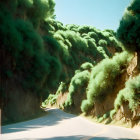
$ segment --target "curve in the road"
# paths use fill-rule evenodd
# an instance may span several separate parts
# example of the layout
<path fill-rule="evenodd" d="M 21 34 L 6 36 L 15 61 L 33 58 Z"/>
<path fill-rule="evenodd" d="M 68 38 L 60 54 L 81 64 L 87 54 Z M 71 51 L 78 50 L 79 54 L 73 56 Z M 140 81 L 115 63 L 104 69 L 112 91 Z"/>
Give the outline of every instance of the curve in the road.
<path fill-rule="evenodd" d="M 2 127 L 2 137 L 1 135 L 2 140 L 133 140 L 138 140 L 139 138 L 135 131 L 131 130 L 131 129 L 114 126 L 105 125 L 93 123 L 81 117 L 66 113 L 58 109 L 47 109 L 47 114 L 43 117 L 28 121 L 9 125 L 5 126 Z"/>

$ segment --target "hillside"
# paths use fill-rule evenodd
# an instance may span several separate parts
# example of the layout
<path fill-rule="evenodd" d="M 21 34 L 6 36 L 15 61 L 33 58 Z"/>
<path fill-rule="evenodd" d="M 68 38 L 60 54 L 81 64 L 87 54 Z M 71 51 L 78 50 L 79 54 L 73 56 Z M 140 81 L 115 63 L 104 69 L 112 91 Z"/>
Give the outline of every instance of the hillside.
<path fill-rule="evenodd" d="M 99 122 L 103 122 L 107 124 L 113 121 L 120 121 L 120 119 L 122 123 L 128 123 L 132 127 L 140 124 L 140 95 L 139 90 L 140 86 L 139 75 L 140 72 L 139 67 L 139 57 L 140 59 L 139 50 L 139 18 L 139 7 L 140 3 L 138 0 L 134 0 L 127 9 L 121 21 L 118 29 L 116 34 L 118 40 L 122 43 L 122 47 L 123 51 L 119 53 L 114 53 L 113 57 L 107 58 L 107 57 L 103 60 L 95 65 L 91 63 L 86 62 L 81 65 L 75 72 L 69 84 L 61 83 L 55 95 L 51 94 L 43 103 L 42 106 L 55 106 L 65 110 L 69 112 L 79 114 L 83 113 L 87 116 L 91 116 Z"/>
<path fill-rule="evenodd" d="M 140 4 L 138 0 L 134 0 L 132 4 L 128 7 L 127 11 L 121 21 L 117 33 L 109 29 L 102 31 L 91 26 L 70 24 L 66 25 L 58 21 L 56 21 L 54 13 L 55 2 L 52 0 L 5 0 L 7 1 L 2 0 L 0 3 L 0 19 L 1 23 L 0 28 L 0 65 L 0 107 L 2 110 L 2 123 L 4 124 L 28 119 L 40 113 L 40 106 L 56 106 L 73 113 L 82 113 L 96 117 L 101 121 L 105 119 L 109 121 L 115 119 L 125 118 L 126 121 L 132 121 L 136 124 L 138 124 L 140 119 L 140 112 L 139 79 L 139 49 L 140 45 L 139 38 L 139 7 L 136 6 Z"/>
<path fill-rule="evenodd" d="M 1 38 L 0 40 L 1 44 L 0 51 L 0 60 L 1 66 L 0 71 L 1 75 L 0 80 L 0 107 L 2 110 L 2 122 L 14 122 L 20 120 L 26 119 L 39 113 L 41 102 L 45 100 L 50 93 L 55 93 L 60 82 L 65 81 L 68 85 L 75 71 L 82 63 L 87 62 L 95 64 L 105 58 L 111 57 L 117 51 L 121 51 L 120 46 L 116 39 L 115 34 L 112 30 L 101 31 L 93 27 L 87 26 L 70 25 L 64 26 L 59 22 L 54 19 L 54 8 L 55 4 L 53 0 L 32 0 L 34 1 L 26 0 L 20 0 L 14 1 L 9 0 L 5 1 L 0 1 L 0 22 L 1 20 L 0 31 Z"/>

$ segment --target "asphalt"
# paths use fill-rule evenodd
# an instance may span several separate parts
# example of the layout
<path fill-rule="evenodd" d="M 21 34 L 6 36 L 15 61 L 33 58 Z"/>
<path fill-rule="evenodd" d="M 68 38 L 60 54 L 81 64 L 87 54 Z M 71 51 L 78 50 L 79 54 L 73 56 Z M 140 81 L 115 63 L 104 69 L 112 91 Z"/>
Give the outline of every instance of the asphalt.
<path fill-rule="evenodd" d="M 82 117 L 66 113 L 58 109 L 47 109 L 47 113 L 45 116 L 35 119 L 28 121 L 23 122 L 4 126 L 2 126 L 2 134 L 0 139 L 5 140 L 140 140 L 140 138 L 138 134 L 134 130 L 127 128 L 122 128 L 122 127 L 106 125 L 93 123 L 86 119 Z"/>

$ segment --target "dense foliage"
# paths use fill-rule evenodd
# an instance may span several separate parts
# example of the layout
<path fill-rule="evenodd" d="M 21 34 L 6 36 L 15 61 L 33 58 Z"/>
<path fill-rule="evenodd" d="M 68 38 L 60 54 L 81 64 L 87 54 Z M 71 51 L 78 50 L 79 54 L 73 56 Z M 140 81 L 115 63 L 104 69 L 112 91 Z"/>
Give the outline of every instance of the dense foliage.
<path fill-rule="evenodd" d="M 32 23 L 32 19 L 30 19 L 27 15 L 28 19 L 29 20 L 25 20 L 21 17 L 20 16 L 15 19 L 14 17 L 18 11 L 18 6 L 20 5 L 21 1 L 17 1 L 16 6 L 13 13 L 9 10 L 8 11 L 5 5 L 6 4 L 1 4 L 0 18 L 1 22 L 0 30 L 1 40 L 0 38 L 1 43 L 1 47 L 0 48 L 2 55 L 1 63 L 2 65 L 1 69 L 0 69 L 2 74 L 5 78 L 13 75 L 12 79 L 15 75 L 21 77 L 19 80 L 23 86 L 24 88 L 28 88 L 35 89 L 36 86 L 39 89 L 45 84 L 41 81 L 46 77 L 50 77 L 49 80 L 50 85 L 52 85 L 54 78 L 52 77 L 55 77 L 56 81 L 58 80 L 60 75 L 61 69 L 61 65 L 57 57 L 54 56 L 50 54 L 50 53 L 46 48 L 44 44 L 44 39 L 46 42 L 46 40 L 41 37 L 35 29 Z M 57 42 L 56 41 L 52 39 L 52 41 L 50 36 L 50 40 L 47 40 L 48 45 L 49 44 Z M 36 0 L 32 3 L 31 7 L 35 5 L 37 1 Z M 38 7 L 40 3 L 40 6 L 45 6 L 44 5 L 41 1 L 38 5 Z M 27 4 L 27 0 L 21 3 L 23 4 Z M 59 45 L 55 45 L 57 49 L 57 46 L 59 49 Z M 10 5 L 12 1 L 8 1 Z M 43 20 L 43 17 L 41 18 L 40 21 Z M 43 12 L 38 9 L 38 11 Z M 46 17 L 44 14 L 44 18 Z"/>
<path fill-rule="evenodd" d="M 70 65 L 72 69 L 77 69 L 74 75 L 71 79 L 71 83 L 67 82 L 67 90 L 64 92 L 61 89 L 61 93 L 65 93 L 67 94 L 67 98 L 63 104 L 61 103 L 62 108 L 67 109 L 72 108 L 70 109 L 77 108 L 78 104 L 74 104 L 78 101 L 74 100 L 79 96 L 79 101 L 81 109 L 81 111 L 87 114 L 95 115 L 97 108 L 94 109 L 97 103 L 100 104 L 104 101 L 110 96 L 114 96 L 114 90 L 116 93 L 115 102 L 112 103 L 112 109 L 108 108 L 103 116 L 97 116 L 97 120 L 100 122 L 108 118 L 110 118 L 108 121 L 113 119 L 113 117 L 118 110 L 123 104 L 127 102 L 128 106 L 131 111 L 135 111 L 139 107 L 140 103 L 139 88 L 139 82 L 140 76 L 136 76 L 135 78 L 131 79 L 131 77 L 126 81 L 125 86 L 121 91 L 115 81 L 121 76 L 126 74 L 126 70 L 131 60 L 133 55 L 133 51 L 139 51 L 140 44 L 139 33 L 140 9 L 139 11 L 140 4 L 140 0 L 133 0 L 129 7 L 127 9 L 120 23 L 120 25 L 117 31 L 117 36 L 118 38 L 124 46 L 123 47 L 125 48 L 123 52 L 115 54 L 113 57 L 112 54 L 109 50 L 110 46 L 112 48 L 114 47 L 117 51 L 121 50 L 119 46 L 120 46 L 116 38 L 116 33 L 111 30 L 107 30 L 101 31 L 93 27 L 88 26 L 68 25 L 64 27 L 62 23 L 52 20 L 48 22 L 47 26 L 50 28 L 50 32 L 60 45 L 63 51 L 61 61 L 66 65 Z M 56 95 L 52 95 L 46 100 L 45 105 L 47 105 L 50 100 L 53 104 L 58 103 L 57 99 Z M 99 59 L 105 59 L 98 63 L 97 63 Z M 83 52 L 85 52 L 86 56 L 82 56 Z M 76 59 L 78 56 L 78 60 Z M 78 64 L 82 64 L 81 66 Z"/>
<path fill-rule="evenodd" d="M 128 102 L 130 110 L 133 111 L 136 109 L 137 109 L 138 105 L 140 105 L 140 92 L 139 94 L 140 88 L 140 75 L 137 76 L 133 79 L 129 79 L 125 84 L 125 88 L 123 89 L 119 92 L 115 101 L 115 109 L 118 110 L 121 105 L 126 102 Z"/>
<path fill-rule="evenodd" d="M 140 1 L 138 0 L 133 0 L 130 5 L 126 10 L 122 19 L 120 23 L 120 25 L 117 32 L 117 35 L 121 42 L 123 43 L 125 48 L 129 50 L 134 50 L 139 51 L 140 49 L 140 23 L 139 25 L 140 21 Z"/>
<path fill-rule="evenodd" d="M 87 84 L 89 80 L 90 74 L 87 70 L 83 70 L 85 71 L 80 72 L 75 75 L 74 76 L 71 81 L 70 85 L 69 86 L 68 92 L 69 92 L 67 99 L 65 103 L 65 106 L 71 106 L 73 103 L 73 99 L 74 93 L 75 95 L 78 89 L 79 88 L 83 88 L 83 86 Z"/>
<path fill-rule="evenodd" d="M 0 107 L 5 110 L 7 110 L 5 113 L 9 113 L 5 106 L 11 99 L 16 97 L 10 95 L 15 89 L 24 91 L 26 94 L 30 93 L 34 97 L 38 96 L 39 100 L 45 100 L 50 93 L 54 93 L 59 85 L 59 83 L 63 81 L 67 84 L 69 84 L 73 75 L 75 71 L 79 66 L 85 62 L 90 62 L 91 64 L 95 64 L 103 59 L 107 57 L 112 57 L 113 52 L 109 52 L 108 48 L 115 48 L 115 51 L 121 51 L 120 45 L 116 39 L 115 33 L 111 30 L 101 31 L 93 27 L 89 26 L 68 25 L 64 26 L 61 22 L 55 20 L 54 9 L 55 4 L 53 0 L 5 0 L 7 1 L 2 0 L 0 3 L 0 23 L 1 21 L 0 30 L 0 61 L 1 65 L 0 70 Z M 83 69 L 89 65 L 83 65 Z M 48 97 L 52 99 L 53 94 Z M 16 87 L 17 82 L 19 86 Z M 9 89 L 12 87 L 13 91 Z M 15 87 L 13 84 L 10 83 L 15 83 Z"/>
<path fill-rule="evenodd" d="M 110 94 L 115 85 L 114 80 L 121 74 L 122 68 L 125 69 L 132 55 L 126 51 L 122 53 L 115 55 L 112 59 L 112 55 L 108 48 L 109 47 L 115 47 L 117 51 L 121 50 L 118 42 L 116 38 L 115 39 L 116 33 L 111 30 L 107 30 L 101 31 L 93 27 L 89 26 L 80 26 L 72 24 L 73 25 L 66 25 L 65 28 L 61 22 L 57 22 L 52 19 L 45 22 L 45 23 L 50 30 L 49 33 L 53 35 L 53 37 L 57 40 L 61 47 L 63 51 L 61 61 L 66 65 L 70 65 L 72 69 L 77 69 L 79 65 L 85 62 L 89 62 L 91 63 L 90 71 L 83 69 L 85 71 L 82 71 L 79 69 L 75 71 L 75 74 L 71 80 L 68 91 L 68 96 L 64 106 L 71 106 L 73 103 L 74 94 L 76 94 L 77 90 L 81 86 L 85 83 L 88 85 L 86 91 L 87 99 L 82 102 L 81 109 L 82 111 L 87 113 L 93 107 L 96 100 L 100 100 L 105 98 L 107 94 Z M 132 38 L 137 36 L 134 32 L 138 29 L 138 9 L 137 5 L 140 3 L 136 0 L 134 0 L 128 8 L 121 22 L 120 21 L 120 26 L 117 32 L 117 35 L 124 45 L 125 49 L 128 46 L 137 46 L 136 44 L 131 45 L 130 42 L 138 43 L 138 37 L 137 41 Z M 132 23 L 130 15 L 136 19 L 136 25 Z M 102 63 L 97 64 L 98 59 L 107 58 L 101 62 Z M 88 63 L 84 63 L 81 67 L 85 67 L 90 66 Z M 132 35 L 131 31 L 136 28 Z M 84 51 L 87 55 L 82 55 Z M 97 65 L 94 67 L 91 65 L 93 64 Z M 75 59 L 78 57 L 80 59 Z M 133 27 L 131 30 L 131 26 Z"/>
<path fill-rule="evenodd" d="M 46 107 L 46 105 L 51 105 L 55 104 L 57 99 L 59 95 L 65 93 L 66 90 L 67 92 L 67 87 L 65 83 L 61 82 L 59 86 L 57 92 L 56 90 L 56 94 L 49 94 L 48 98 L 43 102 L 42 103 L 42 107 Z"/>
<path fill-rule="evenodd" d="M 82 111 L 87 113 L 92 107 L 93 109 L 94 104 L 96 100 L 100 100 L 105 98 L 106 94 L 111 94 L 111 92 L 114 87 L 115 82 L 114 81 L 119 74 L 121 73 L 122 67 L 126 67 L 125 66 L 128 62 L 131 55 L 130 55 L 126 52 L 122 52 L 124 53 L 118 54 L 111 59 L 106 59 L 104 60 L 92 69 L 91 74 L 91 75 L 87 89 L 87 99 L 82 102 L 81 109 Z"/>
<path fill-rule="evenodd" d="M 116 33 L 112 30 L 109 29 L 102 31 L 91 26 L 81 26 L 72 24 L 64 25 L 60 22 L 55 20 L 54 9 L 55 4 L 53 0 L 1 0 L 0 3 L 0 46 L 0 61 L 1 65 L 0 70 L 0 106 L 3 110 L 6 104 L 9 100 L 10 90 L 7 90 L 6 84 L 10 86 L 11 78 L 15 85 L 16 89 L 16 82 L 21 86 L 21 90 L 25 91 L 30 91 L 30 94 L 34 95 L 40 100 L 45 100 L 43 106 L 56 104 L 58 96 L 66 92 L 68 95 L 63 107 L 71 107 L 74 103 L 73 101 L 80 88 L 83 88 L 86 96 L 86 99 L 82 101 L 81 108 L 81 112 L 88 113 L 93 108 L 95 103 L 97 100 L 101 102 L 108 95 L 110 95 L 114 87 L 116 78 L 118 77 L 127 66 L 132 56 L 128 50 L 134 50 L 139 51 L 140 45 L 140 27 L 139 23 L 140 19 L 140 0 L 133 0 L 131 4 L 127 9 L 121 21 L 117 32 L 117 36 L 127 50 L 122 52 L 121 46 L 116 37 Z M 114 114 L 123 103 L 127 101 L 129 104 L 129 108 L 133 111 L 139 104 L 139 93 L 139 75 L 135 79 L 131 79 L 126 82 L 125 88 L 119 92 L 115 102 L 115 110 L 106 113 L 100 120 L 107 118 L 110 115 L 112 119 Z M 116 53 L 114 57 L 114 53 Z M 8 108 L 7 113 L 8 115 Z"/>

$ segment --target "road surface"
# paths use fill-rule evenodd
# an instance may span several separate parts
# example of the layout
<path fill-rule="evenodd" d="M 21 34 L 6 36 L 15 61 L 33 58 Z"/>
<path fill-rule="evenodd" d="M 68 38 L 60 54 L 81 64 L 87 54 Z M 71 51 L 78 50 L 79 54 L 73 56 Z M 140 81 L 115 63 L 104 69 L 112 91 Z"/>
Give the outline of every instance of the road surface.
<path fill-rule="evenodd" d="M 0 139 L 5 140 L 117 140 L 128 140 L 135 139 L 139 140 L 138 135 L 135 131 L 127 128 L 124 128 L 116 126 L 112 126 L 100 124 L 93 123 L 82 117 L 66 113 L 58 109 L 48 109 L 47 114 L 48 115 L 43 116 L 43 117 L 32 120 L 14 124 L 9 125 L 5 126 L 2 127 L 2 134 Z"/>

